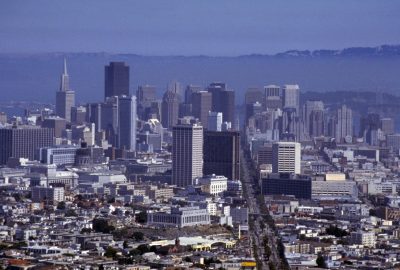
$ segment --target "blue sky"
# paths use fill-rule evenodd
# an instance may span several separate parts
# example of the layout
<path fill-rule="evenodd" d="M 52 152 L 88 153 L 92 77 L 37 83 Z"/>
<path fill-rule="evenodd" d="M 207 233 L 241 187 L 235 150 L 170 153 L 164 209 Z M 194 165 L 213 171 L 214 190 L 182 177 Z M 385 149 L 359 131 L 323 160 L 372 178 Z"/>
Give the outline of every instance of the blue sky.
<path fill-rule="evenodd" d="M 263 0 L 145 0 L 141 1 L 129 0 L 66 0 L 62 1 L 48 0 L 25 1 L 19 0 L 3 0 L 0 4 L 0 52 L 95 52 L 134 53 L 146 55 L 221 55 L 225 56 L 257 53 L 270 54 L 291 49 L 337 49 L 354 46 L 375 46 L 383 44 L 400 44 L 400 1 L 390 0 L 346 0 L 341 1 L 315 0 L 279 0 L 275 1 Z"/>

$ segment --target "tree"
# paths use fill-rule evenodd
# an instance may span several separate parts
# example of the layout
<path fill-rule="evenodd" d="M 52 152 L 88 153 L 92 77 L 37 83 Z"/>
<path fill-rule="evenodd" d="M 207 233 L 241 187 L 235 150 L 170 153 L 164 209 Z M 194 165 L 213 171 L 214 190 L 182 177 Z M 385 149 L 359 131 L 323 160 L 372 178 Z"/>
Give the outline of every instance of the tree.
<path fill-rule="evenodd" d="M 93 225 L 93 230 L 97 232 L 108 233 L 109 233 L 115 230 L 114 226 L 109 225 L 107 221 L 108 220 L 102 219 L 93 219 L 92 223 Z"/>
<path fill-rule="evenodd" d="M 59 202 L 57 205 L 57 209 L 60 210 L 65 210 L 66 208 L 66 203 L 63 201 Z"/>
<path fill-rule="evenodd" d="M 141 232 L 137 232 L 139 231 L 135 232 L 134 232 L 132 236 L 133 236 L 133 239 L 134 237 L 136 241 L 142 241 L 144 238 L 144 234 Z"/>
<path fill-rule="evenodd" d="M 137 222 L 142 224 L 147 222 L 147 213 L 144 211 L 143 211 L 139 212 L 139 213 L 135 215 L 135 219 Z"/>
<path fill-rule="evenodd" d="M 327 268 L 324 258 L 320 255 L 322 254 L 319 254 L 316 260 L 317 266 L 320 268 Z"/>
<path fill-rule="evenodd" d="M 105 257 L 114 258 L 116 257 L 117 251 L 117 250 L 109 246 L 109 248 L 108 246 L 104 254 Z"/>

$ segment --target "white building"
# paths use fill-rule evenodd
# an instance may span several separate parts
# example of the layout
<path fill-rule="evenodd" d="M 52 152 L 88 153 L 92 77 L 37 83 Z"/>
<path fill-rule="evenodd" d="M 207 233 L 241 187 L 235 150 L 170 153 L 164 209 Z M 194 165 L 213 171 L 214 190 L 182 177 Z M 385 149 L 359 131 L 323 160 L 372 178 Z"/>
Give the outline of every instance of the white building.
<path fill-rule="evenodd" d="M 224 176 L 218 176 L 214 174 L 203 177 L 203 178 L 200 179 L 201 188 L 203 192 L 213 195 L 217 195 L 222 193 L 227 190 L 227 185 L 228 179 Z"/>
<path fill-rule="evenodd" d="M 273 158 L 272 171 L 274 173 L 290 173 L 301 174 L 301 147 L 300 143 L 294 142 L 278 142 L 273 144 L 272 151 Z"/>
<path fill-rule="evenodd" d="M 283 107 L 286 108 L 294 108 L 296 109 L 296 113 L 299 114 L 301 112 L 299 111 L 300 105 L 300 90 L 299 85 L 284 85 L 283 88 Z"/>
<path fill-rule="evenodd" d="M 351 232 L 350 238 L 350 242 L 353 244 L 362 245 L 369 247 L 374 247 L 376 242 L 375 237 L 375 233 L 373 232 L 368 232 L 358 231 L 356 232 Z"/>
<path fill-rule="evenodd" d="M 63 187 L 47 187 L 37 186 L 32 188 L 32 201 L 35 202 L 41 202 L 44 200 L 54 203 L 63 201 L 65 200 L 64 189 Z"/>
<path fill-rule="evenodd" d="M 119 117 L 118 130 L 118 139 L 119 147 L 131 151 L 136 151 L 136 119 L 137 121 L 136 96 L 121 96 L 118 100 L 118 113 Z"/>
<path fill-rule="evenodd" d="M 147 216 L 147 223 L 149 226 L 164 227 L 170 227 L 170 226 L 182 228 L 188 226 L 205 225 L 210 224 L 210 215 L 207 209 L 201 209 L 197 206 L 198 207 L 175 207 L 171 208 L 169 212 L 154 212 L 148 211 Z"/>
<path fill-rule="evenodd" d="M 327 197 L 330 198 L 357 198 L 358 192 L 357 185 L 355 181 L 312 181 L 312 197 L 315 198 Z"/>

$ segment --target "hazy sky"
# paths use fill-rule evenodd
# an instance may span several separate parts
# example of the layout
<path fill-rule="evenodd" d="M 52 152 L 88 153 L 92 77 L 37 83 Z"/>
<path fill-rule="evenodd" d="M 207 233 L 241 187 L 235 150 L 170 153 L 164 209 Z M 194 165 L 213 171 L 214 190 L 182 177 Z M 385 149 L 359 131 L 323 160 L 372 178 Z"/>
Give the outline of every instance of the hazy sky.
<path fill-rule="evenodd" d="M 400 44 L 400 1 L 394 0 L 340 0 L 335 1 L 315 0 L 272 1 L 264 0 L 145 0 L 141 1 L 127 0 L 36 0 L 32 1 L 12 0 L 0 0 L 0 52 L 82 52 L 120 52 L 150 55 L 236 55 L 256 53 L 274 53 L 292 49 L 335 49 L 353 46 L 375 46 L 383 44 Z"/>

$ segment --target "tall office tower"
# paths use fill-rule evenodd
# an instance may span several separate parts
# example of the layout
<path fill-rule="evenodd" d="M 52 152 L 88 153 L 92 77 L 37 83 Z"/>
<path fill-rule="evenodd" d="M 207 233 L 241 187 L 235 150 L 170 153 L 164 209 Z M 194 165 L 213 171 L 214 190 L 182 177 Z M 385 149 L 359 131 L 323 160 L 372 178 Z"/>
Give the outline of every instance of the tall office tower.
<path fill-rule="evenodd" d="M 147 114 L 149 106 L 150 107 L 151 107 L 151 103 L 157 100 L 156 90 L 156 86 L 146 85 L 142 85 L 144 86 L 139 86 L 137 92 L 136 91 L 137 103 L 137 112 L 139 119 L 144 120 L 142 121 L 147 121 L 149 118 Z"/>
<path fill-rule="evenodd" d="M 353 137 L 353 121 L 352 110 L 345 105 L 341 105 L 343 106 L 337 110 L 336 117 L 335 138 L 337 143 L 343 142 L 346 137 Z"/>
<path fill-rule="evenodd" d="M 112 97 L 108 97 L 105 102 L 101 106 L 101 116 L 100 129 L 105 131 L 105 137 L 108 141 L 110 143 L 114 146 L 118 146 L 118 140 L 119 118 L 119 97 L 114 96 Z"/>
<path fill-rule="evenodd" d="M 253 104 L 258 103 L 258 104 L 262 104 L 263 102 L 263 94 L 261 90 L 259 88 L 255 87 L 251 87 L 246 90 L 245 97 L 245 110 L 246 108 L 245 116 L 246 124 L 250 117 L 254 115 L 253 110 Z"/>
<path fill-rule="evenodd" d="M 223 175 L 229 179 L 236 180 L 240 179 L 240 160 L 239 156 L 240 146 L 240 133 L 237 131 L 223 131 L 219 132 L 213 131 L 204 131 L 204 175 L 216 174 L 217 175 Z"/>
<path fill-rule="evenodd" d="M 164 95 L 163 97 L 162 106 L 162 118 L 161 116 L 163 128 L 164 127 L 170 129 L 175 125 L 176 125 L 178 121 L 179 109 L 179 105 L 180 101 L 179 96 L 177 93 L 167 90 Z"/>
<path fill-rule="evenodd" d="M 378 144 L 378 129 L 380 129 L 380 118 L 379 114 L 371 113 L 365 117 L 361 118 L 360 132 L 360 136 L 362 136 L 363 137 L 365 142 L 369 144 L 374 146 Z"/>
<path fill-rule="evenodd" d="M 251 87 L 247 89 L 245 95 L 245 104 L 252 104 L 257 102 L 262 103 L 263 103 L 263 92 L 257 87 Z"/>
<path fill-rule="evenodd" d="M 102 119 L 101 115 L 101 111 L 102 103 L 88 103 L 86 107 L 87 112 L 86 117 L 87 115 L 87 122 L 95 124 L 95 127 L 96 131 L 100 131 L 101 129 L 101 123 L 102 123 L 101 119 Z"/>
<path fill-rule="evenodd" d="M 279 108 L 280 110 L 283 106 L 281 90 L 279 86 L 275 85 L 269 85 L 264 87 L 264 101 L 261 103 L 264 105 L 264 109 L 270 109 L 274 110 Z"/>
<path fill-rule="evenodd" d="M 300 89 L 298 85 L 284 85 L 283 88 L 283 107 L 286 108 L 295 108 L 298 115 L 300 115 Z"/>
<path fill-rule="evenodd" d="M 186 104 L 191 104 L 192 102 L 192 94 L 196 92 L 202 91 L 204 89 L 200 86 L 194 85 L 188 85 L 185 90 L 185 99 L 184 99 Z"/>
<path fill-rule="evenodd" d="M 86 119 L 87 111 L 86 107 L 82 106 L 78 106 L 78 107 L 75 106 L 71 108 L 71 121 L 72 123 L 80 125 L 86 122 Z"/>
<path fill-rule="evenodd" d="M 204 91 L 200 91 L 193 93 L 191 98 L 192 100 L 192 112 L 193 116 L 199 119 L 203 126 L 204 127 L 208 127 L 208 115 L 211 110 L 212 104 L 212 95 L 210 92 Z"/>
<path fill-rule="evenodd" d="M 324 111 L 324 103 L 321 101 L 307 100 L 303 107 L 303 121 L 305 125 L 305 129 L 307 133 L 311 136 L 312 136 L 311 131 L 311 113 L 314 111 Z M 298 114 L 299 116 L 299 111 Z"/>
<path fill-rule="evenodd" d="M 61 138 L 64 131 L 65 131 L 66 127 L 67 124 L 66 119 L 58 117 L 50 117 L 45 119 L 44 119 L 40 126 L 43 128 L 49 128 L 54 129 L 54 136 L 57 138 Z"/>
<path fill-rule="evenodd" d="M 393 118 L 382 118 L 380 121 L 381 126 L 381 130 L 383 131 L 385 135 L 394 134 L 394 122 Z"/>
<path fill-rule="evenodd" d="M 183 97 L 181 86 L 180 82 L 174 80 L 169 83 L 168 82 L 167 90 L 177 94 L 179 95 L 179 100 L 181 103 L 181 101 Z"/>
<path fill-rule="evenodd" d="M 235 119 L 234 111 L 235 109 L 235 92 L 232 90 L 228 90 L 225 83 L 211 83 L 207 89 L 212 95 L 212 111 L 221 112 L 223 113 L 223 122 L 229 122 L 233 123 Z"/>
<path fill-rule="evenodd" d="M 172 160 L 172 183 L 180 187 L 185 187 L 189 185 L 192 185 L 195 178 L 203 176 L 203 128 L 201 125 L 193 124 L 180 124 L 173 127 Z"/>
<path fill-rule="evenodd" d="M 38 149 L 42 147 L 47 147 L 53 145 L 54 135 L 54 129 L 44 128 L 39 127 L 35 126 L 17 126 L 19 127 L 7 128 L 0 128 L 0 164 L 5 165 L 10 157 L 21 158 L 27 158 L 30 160 L 34 160 L 35 154 Z"/>
<path fill-rule="evenodd" d="M 109 66 L 105 66 L 105 101 L 107 97 L 118 96 L 124 95 L 129 96 L 129 67 L 123 62 L 110 62 Z"/>
<path fill-rule="evenodd" d="M 300 174 L 301 168 L 301 147 L 300 143 L 294 142 L 278 142 L 273 144 L 272 149 L 273 158 L 272 169 L 272 173 L 291 173 Z"/>
<path fill-rule="evenodd" d="M 312 110 L 309 116 L 309 128 L 308 132 L 311 138 L 318 137 L 324 135 L 324 114 L 323 110 L 319 110 L 315 109 L 316 110 Z"/>
<path fill-rule="evenodd" d="M 221 131 L 222 125 L 223 116 L 221 112 L 212 112 L 210 111 L 208 115 L 208 123 L 207 130 L 212 131 Z"/>
<path fill-rule="evenodd" d="M 70 89 L 69 86 L 69 76 L 67 72 L 67 68 L 66 59 L 64 59 L 64 68 L 63 73 L 61 76 L 61 82 L 59 91 L 57 91 L 56 96 L 56 115 L 65 119 L 69 122 L 71 121 L 71 108 L 76 105 L 75 104 L 75 92 Z"/>
<path fill-rule="evenodd" d="M 118 103 L 118 113 L 119 117 L 118 130 L 118 136 L 119 148 L 124 149 L 131 151 L 136 151 L 136 123 L 137 119 L 136 106 L 136 96 L 120 96 Z"/>

